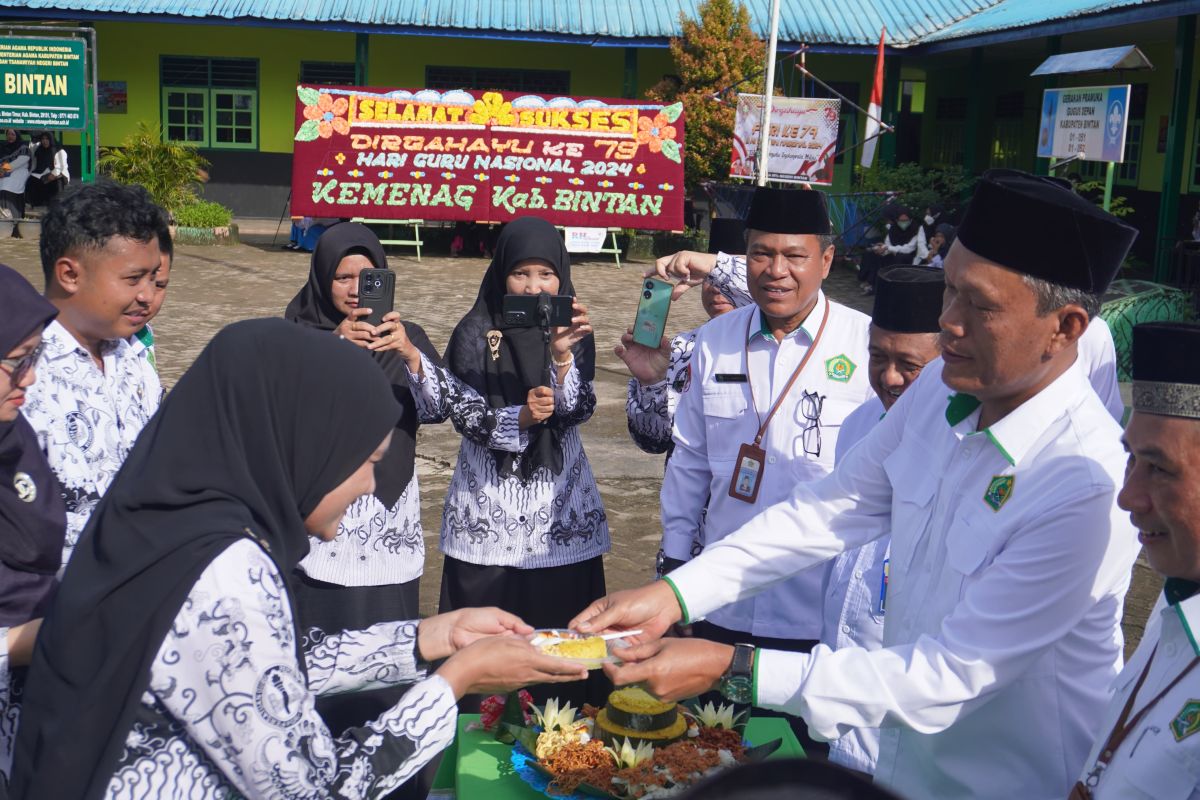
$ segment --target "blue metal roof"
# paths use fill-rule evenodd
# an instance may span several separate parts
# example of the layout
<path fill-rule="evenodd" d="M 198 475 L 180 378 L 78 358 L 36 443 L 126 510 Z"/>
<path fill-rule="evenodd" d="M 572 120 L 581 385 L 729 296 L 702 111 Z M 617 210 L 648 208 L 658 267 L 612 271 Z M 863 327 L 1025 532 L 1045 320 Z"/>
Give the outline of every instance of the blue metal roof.
<path fill-rule="evenodd" d="M 212 22 L 246 21 L 261 24 L 449 35 L 493 35 L 504 38 L 584 39 L 599 43 L 661 44 L 680 32 L 680 14 L 695 17 L 699 0 L 383 0 L 372 2 L 349 0 L 47 0 L 0 0 L 0 16 L 32 18 L 84 17 Z M 901 48 L 951 40 L 1142 5 L 1181 6 L 1170 0 L 783 0 L 779 36 L 783 42 L 868 49 L 878 42 L 880 29 L 886 24 L 888 45 Z M 754 29 L 766 38 L 770 0 L 743 0 L 750 12 Z"/>

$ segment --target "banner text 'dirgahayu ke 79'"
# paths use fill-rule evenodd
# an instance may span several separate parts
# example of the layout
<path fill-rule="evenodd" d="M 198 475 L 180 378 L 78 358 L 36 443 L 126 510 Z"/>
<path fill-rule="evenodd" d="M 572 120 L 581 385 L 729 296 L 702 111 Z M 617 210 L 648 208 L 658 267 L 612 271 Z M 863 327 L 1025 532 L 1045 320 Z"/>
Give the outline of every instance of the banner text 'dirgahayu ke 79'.
<path fill-rule="evenodd" d="M 308 216 L 504 222 L 531 213 L 559 225 L 676 230 L 683 228 L 683 107 L 594 98 L 550 97 L 497 91 L 419 91 L 298 85 L 291 213 Z"/>

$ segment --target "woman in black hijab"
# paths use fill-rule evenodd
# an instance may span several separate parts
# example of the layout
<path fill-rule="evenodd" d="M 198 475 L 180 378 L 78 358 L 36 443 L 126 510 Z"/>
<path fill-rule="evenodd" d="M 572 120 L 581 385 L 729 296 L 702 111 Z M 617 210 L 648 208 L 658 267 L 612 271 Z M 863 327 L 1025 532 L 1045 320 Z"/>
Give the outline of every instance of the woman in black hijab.
<path fill-rule="evenodd" d="M 54 138 L 53 134 L 47 131 L 40 134 L 37 145 L 32 149 L 32 163 L 26 189 L 26 193 L 29 204 L 33 206 L 45 206 L 54 198 L 69 179 L 67 164 L 66 153 Z"/>
<path fill-rule="evenodd" d="M 19 698 L 37 629 L 57 584 L 56 572 L 60 568 L 66 521 L 60 486 L 42 452 L 34 430 L 20 412 L 26 390 L 36 379 L 35 365 L 41 350 L 42 331 L 58 312 L 20 274 L 0 264 L 0 773 L 8 774 L 19 713 Z"/>
<path fill-rule="evenodd" d="M 377 236 L 363 224 L 347 222 L 331 226 L 319 239 L 312 255 L 309 279 L 289 305 L 284 317 L 307 327 L 333 333 L 369 351 L 391 385 L 390 392 L 402 408 L 388 452 L 376 469 L 376 489 L 353 502 L 344 516 L 336 538 L 328 542 L 312 536 L 309 555 L 299 564 L 295 589 L 302 631 L 314 642 L 341 631 L 362 629 L 376 623 L 419 617 L 419 585 L 425 559 L 418 480 L 415 470 L 415 440 L 421 419 L 410 386 L 423 373 L 422 357 L 434 368 L 441 359 L 422 328 L 392 312 L 376 330 L 361 319 L 369 310 L 358 306 L 359 273 L 366 268 L 388 268 L 386 256 Z M 338 732 L 394 705 L 405 689 L 400 688 L 318 699 L 317 707 L 331 728 Z M 354 397 L 350 395 L 342 412 L 353 414 Z"/>
<path fill-rule="evenodd" d="M 595 410 L 594 380 L 595 350 L 586 308 L 575 301 L 573 325 L 553 331 L 549 365 L 541 329 L 506 325 L 502 302 L 506 294 L 574 295 L 570 259 L 558 230 L 544 220 L 527 216 L 505 226 L 473 307 L 455 328 L 445 357 L 454 381 L 437 381 L 440 398 L 463 438 L 457 465 L 447 492 L 440 544 L 445 557 L 441 598 L 442 611 L 485 603 L 526 616 L 537 627 L 564 626 L 573 612 L 605 593 L 602 556 L 610 547 L 606 514 L 577 429 Z M 571 687 L 576 692 L 554 692 L 564 699 L 584 700 L 584 687 Z M 550 692 L 533 691 L 540 701 Z M 603 702 L 603 697 L 592 694 L 591 702 Z M 550 387 L 544 377 L 549 366 Z"/>
<path fill-rule="evenodd" d="M 533 680 L 580 678 L 582 669 L 539 654 L 519 635 L 530 630 L 519 619 L 492 608 L 414 622 L 387 623 L 335 636 L 301 653 L 288 576 L 308 551 L 309 533 L 332 539 L 346 504 L 374 487 L 373 467 L 382 457 L 400 412 L 383 374 L 366 354 L 338 339 L 277 320 L 255 320 L 232 325 L 216 335 L 148 423 L 82 535 L 39 636 L 30 673 L 10 788 L 14 798 L 80 800 L 137 796 L 377 797 L 412 774 L 453 739 L 455 724 L 454 697 L 482 687 L 509 687 Z M 419 681 L 394 708 L 335 739 L 315 711 L 314 695 Z M 361 414 L 345 414 L 345 393 L 358 398 Z M 427 662 L 450 656 L 429 678 Z"/>
<path fill-rule="evenodd" d="M 920 225 L 915 223 L 911 211 L 905 206 L 896 206 L 889 211 L 890 222 L 883 242 L 873 246 L 863 257 L 859 278 L 864 294 L 873 294 L 875 281 L 879 272 L 891 266 L 900 265 L 911 265 L 914 261 L 918 245 L 917 236 L 921 229 Z"/>

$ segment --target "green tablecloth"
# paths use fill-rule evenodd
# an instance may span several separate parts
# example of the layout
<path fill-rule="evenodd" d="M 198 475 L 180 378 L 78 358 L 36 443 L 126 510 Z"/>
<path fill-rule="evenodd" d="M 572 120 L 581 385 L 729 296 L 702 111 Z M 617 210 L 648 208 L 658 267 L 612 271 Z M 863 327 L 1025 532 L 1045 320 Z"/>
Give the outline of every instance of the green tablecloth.
<path fill-rule="evenodd" d="M 479 730 L 467 731 L 467 726 L 478 721 L 478 715 L 459 715 L 456 742 L 446 751 L 434 785 L 434 789 L 455 789 L 458 800 L 544 800 L 545 796 L 529 787 L 511 768 L 511 746 L 496 741 L 493 734 Z M 785 720 L 778 718 L 752 718 L 748 723 L 745 738 L 753 744 L 761 744 L 777 739 L 783 739 L 782 745 L 771 758 L 796 757 L 804 756 L 803 750 Z"/>

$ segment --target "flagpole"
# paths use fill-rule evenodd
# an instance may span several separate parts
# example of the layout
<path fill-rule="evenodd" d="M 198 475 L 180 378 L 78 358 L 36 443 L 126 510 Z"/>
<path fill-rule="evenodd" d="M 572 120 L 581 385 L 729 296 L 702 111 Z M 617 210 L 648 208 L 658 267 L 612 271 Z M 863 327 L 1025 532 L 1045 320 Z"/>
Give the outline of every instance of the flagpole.
<path fill-rule="evenodd" d="M 772 0 L 770 28 L 767 57 L 767 68 L 762 117 L 760 124 L 760 136 L 758 150 L 758 167 L 757 186 L 763 186 L 767 183 L 770 143 L 770 121 L 773 105 L 773 91 L 775 79 L 775 63 L 778 39 L 778 26 L 780 11 L 780 0 Z"/>

